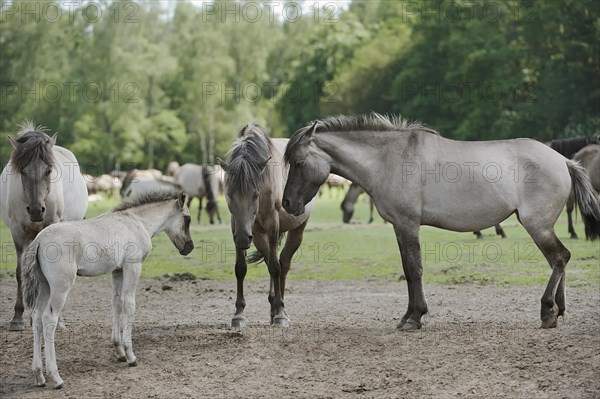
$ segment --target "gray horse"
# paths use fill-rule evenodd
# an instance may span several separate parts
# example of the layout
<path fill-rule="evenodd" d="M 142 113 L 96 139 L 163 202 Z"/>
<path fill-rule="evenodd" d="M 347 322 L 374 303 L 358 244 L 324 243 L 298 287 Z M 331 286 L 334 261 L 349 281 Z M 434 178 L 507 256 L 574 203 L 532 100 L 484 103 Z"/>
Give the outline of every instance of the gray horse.
<path fill-rule="evenodd" d="M 428 312 L 422 281 L 423 273 L 419 237 L 420 225 L 427 225 L 460 232 L 479 230 L 493 226 L 515 213 L 552 268 L 552 273 L 541 302 L 542 328 L 556 327 L 558 316 L 565 313 L 565 270 L 570 254 L 554 233 L 554 226 L 572 191 L 582 213 L 589 238 L 598 238 L 600 234 L 600 206 L 595 192 L 583 168 L 538 141 L 525 139 L 478 142 L 467 142 L 451 140 L 420 124 L 374 114 L 355 117 L 339 116 L 315 122 L 295 132 L 286 148 L 285 159 L 290 168 L 282 205 L 291 214 L 298 215 L 304 212 L 305 204 L 312 200 L 330 173 L 336 173 L 360 185 L 372 197 L 381 216 L 393 224 L 408 286 L 408 308 L 398 327 L 405 331 L 421 329 L 421 316 Z"/>
<path fill-rule="evenodd" d="M 48 136 L 47 129 L 40 126 L 35 127 L 32 122 L 27 122 L 19 132 L 16 139 L 8 137 L 14 148 L 9 162 L 3 170 L 0 179 L 0 212 L 3 220 L 10 229 L 17 255 L 17 268 L 16 275 L 18 285 L 14 316 L 8 328 L 12 331 L 21 331 L 24 327 L 22 316 L 24 310 L 21 291 L 21 255 L 40 231 L 51 224 L 63 221 L 83 219 L 87 210 L 88 198 L 87 188 L 75 156 L 66 149 L 55 145 L 57 135 Z"/>
<path fill-rule="evenodd" d="M 220 160 L 221 165 L 225 171 L 225 189 L 227 204 L 232 216 L 231 227 L 236 250 L 235 272 L 237 280 L 237 289 L 236 312 L 232 320 L 232 328 L 242 328 L 245 324 L 243 313 L 245 302 L 243 291 L 243 283 L 247 269 L 245 254 L 252 241 L 260 254 L 252 257 L 251 261 L 266 260 L 271 280 L 269 299 L 271 306 L 271 324 L 285 327 L 289 325 L 289 319 L 284 310 L 284 298 L 286 277 L 291 265 L 291 259 L 301 244 L 304 231 L 314 204 L 314 200 L 308 201 L 302 212 L 291 215 L 282 208 L 281 200 L 287 175 L 283 167 L 283 152 L 288 139 L 270 139 L 264 129 L 257 125 L 249 124 L 242 129 L 234 146 L 230 151 L 227 162 Z M 284 247 L 278 260 L 277 247 L 284 232 L 288 232 Z"/>
<path fill-rule="evenodd" d="M 590 144 L 580 150 L 573 155 L 573 160 L 579 162 L 586 171 L 596 192 L 600 193 L 600 144 Z M 573 197 L 571 196 L 566 206 L 568 218 L 568 230 L 573 240 L 579 238 L 575 231 L 572 220 L 572 213 L 575 205 Z"/>

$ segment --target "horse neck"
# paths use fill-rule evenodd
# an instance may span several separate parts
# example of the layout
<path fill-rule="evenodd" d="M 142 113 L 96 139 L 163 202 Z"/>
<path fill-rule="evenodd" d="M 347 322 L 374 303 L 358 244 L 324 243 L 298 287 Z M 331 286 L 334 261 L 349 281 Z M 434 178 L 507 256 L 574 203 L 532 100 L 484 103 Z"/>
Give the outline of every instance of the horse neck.
<path fill-rule="evenodd" d="M 130 208 L 128 211 L 132 214 L 138 217 L 138 218 L 150 236 L 152 237 L 158 234 L 164 230 L 171 215 L 173 210 L 171 206 L 166 204 L 163 202 L 158 202 L 140 206 L 135 208 Z"/>
<path fill-rule="evenodd" d="M 384 166 L 382 162 L 381 149 L 386 148 L 386 144 L 391 138 L 383 132 L 376 136 L 372 135 L 368 136 L 360 132 L 322 132 L 317 134 L 316 145 L 330 157 L 331 172 L 346 178 L 360 186 L 367 192 L 371 192 L 372 186 L 377 184 L 377 180 Z M 374 143 L 366 143 L 366 137 L 373 139 Z"/>

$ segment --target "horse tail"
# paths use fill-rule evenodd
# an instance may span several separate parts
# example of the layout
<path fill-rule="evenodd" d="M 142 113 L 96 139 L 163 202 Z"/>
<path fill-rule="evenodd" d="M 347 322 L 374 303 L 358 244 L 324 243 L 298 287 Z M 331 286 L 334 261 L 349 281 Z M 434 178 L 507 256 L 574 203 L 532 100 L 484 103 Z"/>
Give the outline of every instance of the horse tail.
<path fill-rule="evenodd" d="M 580 166 L 578 162 L 567 160 L 568 169 L 571 176 L 572 184 L 572 190 L 576 205 L 579 207 L 584 222 L 586 238 L 592 240 L 600 238 L 600 203 L 596 192 L 592 185 L 590 180 L 583 167 Z"/>
<path fill-rule="evenodd" d="M 246 258 L 247 263 L 253 264 L 254 263 L 258 263 L 264 260 L 264 256 L 263 255 L 260 251 L 257 250 L 253 252 Z M 285 232 L 281 232 L 279 236 L 277 245 L 279 246 L 281 243 L 286 234 Z"/>
<path fill-rule="evenodd" d="M 38 255 L 39 242 L 36 240 L 28 246 L 21 259 L 21 275 L 23 302 L 29 307 L 34 307 L 37 299 L 40 288 L 40 284 L 48 284 L 46 279 L 42 272 L 39 264 Z"/>

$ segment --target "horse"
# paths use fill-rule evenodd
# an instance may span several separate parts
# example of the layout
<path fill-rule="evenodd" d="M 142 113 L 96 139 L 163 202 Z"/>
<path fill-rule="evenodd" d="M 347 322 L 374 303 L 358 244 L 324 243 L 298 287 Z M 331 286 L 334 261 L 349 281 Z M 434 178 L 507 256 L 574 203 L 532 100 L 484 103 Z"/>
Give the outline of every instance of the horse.
<path fill-rule="evenodd" d="M 57 133 L 50 137 L 46 128 L 27 122 L 22 126 L 15 139 L 9 136 L 13 149 L 9 162 L 3 170 L 0 179 L 0 212 L 3 220 L 10 230 L 16 251 L 17 259 L 16 277 L 17 281 L 17 294 L 13 317 L 9 327 L 9 331 L 21 331 L 24 327 L 22 316 L 24 310 L 21 292 L 21 255 L 38 233 L 51 224 L 63 221 L 83 219 L 87 210 L 88 200 L 86 185 L 80 171 L 77 159 L 69 150 L 56 145 Z"/>
<path fill-rule="evenodd" d="M 95 177 L 88 174 L 84 174 L 83 176 L 87 186 L 88 194 L 94 194 L 102 192 L 107 194 L 108 198 L 112 198 L 114 191 L 120 189 L 121 185 L 121 180 L 117 177 L 112 177 L 111 175 L 105 174 L 98 177 Z"/>
<path fill-rule="evenodd" d="M 45 342 L 45 354 L 46 372 L 53 388 L 61 389 L 64 383 L 58 372 L 55 351 L 55 329 L 58 318 L 77 276 L 93 277 L 112 273 L 112 342 L 118 360 L 132 366 L 137 366 L 137 359 L 133 351 L 132 340 L 132 330 L 135 314 L 135 291 L 141 272 L 142 264 L 152 249 L 152 237 L 164 231 L 182 256 L 189 254 L 194 246 L 189 232 L 190 216 L 185 193 L 162 192 L 142 196 L 131 202 L 123 203 L 112 211 L 92 219 L 54 224 L 42 231 L 23 254 L 22 265 L 23 297 L 28 307 L 32 307 L 33 355 L 32 368 L 36 386 L 45 386 L 41 356 L 42 334 Z M 125 318 L 121 325 L 121 313 Z"/>
<path fill-rule="evenodd" d="M 214 224 L 216 216 L 220 224 L 222 221 L 218 210 L 217 197 L 219 183 L 218 178 L 213 169 L 192 163 L 187 163 L 180 166 L 176 172 L 174 177 L 176 182 L 181 186 L 188 196 L 188 208 L 193 198 L 198 198 L 199 204 L 198 209 L 197 222 L 200 223 L 203 198 L 207 196 L 207 205 L 206 210 L 208 214 L 210 224 Z"/>
<path fill-rule="evenodd" d="M 159 171 L 155 169 L 142 170 L 134 169 L 127 173 L 122 183 L 120 190 L 121 199 L 130 200 L 140 196 L 155 192 L 170 192 L 174 193 L 182 190 L 173 177 L 165 176 Z"/>
<path fill-rule="evenodd" d="M 254 124 L 248 124 L 240 131 L 236 142 L 229 152 L 227 161 L 218 160 L 225 171 L 225 188 L 227 204 L 232 216 L 231 223 L 232 234 L 236 249 L 235 273 L 237 281 L 236 311 L 231 324 L 233 329 L 241 329 L 245 326 L 243 284 L 247 269 L 246 251 L 253 242 L 258 252 L 248 259 L 253 262 L 266 260 L 271 280 L 269 298 L 271 305 L 271 325 L 287 327 L 290 321 L 284 309 L 284 300 L 286 277 L 291 265 L 291 259 L 301 245 L 303 233 L 314 205 L 314 200 L 307 203 L 302 212 L 292 215 L 286 212 L 280 205 L 287 174 L 283 167 L 283 151 L 289 139 L 271 139 L 261 126 Z M 277 248 L 284 232 L 288 232 L 285 244 L 278 260 Z"/>
<path fill-rule="evenodd" d="M 589 136 L 591 137 L 573 138 L 559 139 L 553 140 L 547 143 L 550 147 L 564 156 L 569 159 L 572 159 L 575 154 L 581 149 L 590 144 L 600 144 L 600 136 Z"/>
<path fill-rule="evenodd" d="M 372 197 L 380 215 L 393 225 L 408 286 L 408 308 L 398 327 L 406 332 L 421 329 L 421 318 L 428 310 L 422 283 L 423 272 L 419 238 L 420 225 L 427 225 L 458 232 L 475 231 L 495 225 L 514 213 L 552 267 L 552 273 L 541 300 L 542 328 L 556 327 L 558 316 L 565 315 L 565 268 L 571 254 L 554 233 L 554 225 L 572 192 L 582 212 L 586 230 L 592 239 L 600 237 L 600 206 L 590 181 L 582 167 L 541 143 L 531 139 L 521 139 L 480 142 L 456 141 L 442 137 L 438 132 L 419 123 L 411 123 L 403 119 L 372 114 L 356 116 L 338 116 L 316 121 L 295 132 L 286 147 L 284 159 L 289 168 L 289 175 L 284 192 L 283 208 L 293 215 L 302 214 L 307 203 L 314 197 L 331 172 L 345 177 L 361 186 Z"/>
<path fill-rule="evenodd" d="M 499 223 L 494 226 L 495 228 L 495 234 L 500 236 L 503 238 L 507 238 L 507 236 L 503 229 L 503 227 Z M 483 239 L 483 235 L 482 235 L 481 231 L 477 230 L 472 233 L 475 234 L 475 235 L 477 239 Z"/>
<path fill-rule="evenodd" d="M 579 162 L 586 171 L 596 192 L 600 194 L 600 144 L 589 144 L 581 149 L 573 155 L 573 160 Z M 572 221 L 572 214 L 574 207 L 574 202 L 572 197 L 570 197 L 566 205 L 568 220 L 568 229 L 571 239 L 579 239 L 574 229 Z"/>
<path fill-rule="evenodd" d="M 174 177 L 177 171 L 180 167 L 180 165 L 179 163 L 175 161 L 170 161 L 167 166 L 166 175 L 169 176 Z"/>
<path fill-rule="evenodd" d="M 343 223 L 349 223 L 352 218 L 354 211 L 354 206 L 357 202 L 358 198 L 364 191 L 360 186 L 352 182 L 341 204 L 341 209 L 343 213 Z M 370 213 L 368 222 L 369 224 L 373 222 L 373 201 L 369 196 Z"/>

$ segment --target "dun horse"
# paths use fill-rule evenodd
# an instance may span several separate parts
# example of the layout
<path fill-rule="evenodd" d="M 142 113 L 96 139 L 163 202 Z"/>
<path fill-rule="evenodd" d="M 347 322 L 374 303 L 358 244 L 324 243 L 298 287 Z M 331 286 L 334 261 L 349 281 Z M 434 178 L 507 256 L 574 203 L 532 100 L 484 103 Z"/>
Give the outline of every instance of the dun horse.
<path fill-rule="evenodd" d="M 289 214 L 282 208 L 281 201 L 287 174 L 283 167 L 283 152 L 288 139 L 271 139 L 259 125 L 249 124 L 242 129 L 234 146 L 230 151 L 227 162 L 220 161 L 225 173 L 225 189 L 227 203 L 232 216 L 231 227 L 236 250 L 235 272 L 237 280 L 236 312 L 232 320 L 232 328 L 242 328 L 245 324 L 243 313 L 245 306 L 243 284 L 247 269 L 245 254 L 252 241 L 260 254 L 253 261 L 265 258 L 271 279 L 269 298 L 271 305 L 271 321 L 272 325 L 289 326 L 289 319 L 284 310 L 284 298 L 286 277 L 291 265 L 291 259 L 301 244 L 304 231 L 315 201 L 308 201 L 302 211 L 293 216 Z M 277 256 L 277 247 L 283 232 L 288 232 L 286 242 L 279 258 Z"/>
<path fill-rule="evenodd" d="M 590 144 L 580 150 L 573 155 L 573 160 L 579 162 L 586 171 L 596 192 L 600 194 L 600 144 Z M 579 238 L 575 231 L 572 220 L 572 213 L 575 205 L 572 195 L 568 201 L 566 206 L 568 218 L 568 230 L 573 240 Z M 590 238 L 586 233 L 586 238 Z"/>
<path fill-rule="evenodd" d="M 216 173 L 216 169 L 213 167 L 204 166 L 192 163 L 186 163 L 177 170 L 174 177 L 177 183 L 181 186 L 188 196 L 188 208 L 194 198 L 198 198 L 199 203 L 198 208 L 197 222 L 200 223 L 202 209 L 203 199 L 206 195 L 207 201 L 206 211 L 209 217 L 210 224 L 215 224 L 215 215 L 220 225 L 222 221 L 219 213 L 217 199 L 219 187 L 219 178 Z"/>
<path fill-rule="evenodd" d="M 21 331 L 24 327 L 22 316 L 24 310 L 21 291 L 21 255 L 41 230 L 55 222 L 83 219 L 87 210 L 88 198 L 86 185 L 75 157 L 70 151 L 55 144 L 57 135 L 49 137 L 45 128 L 35 126 L 30 121 L 23 126 L 16 139 L 8 137 L 14 148 L 9 162 L 4 169 L 0 178 L 0 208 L 2 219 L 10 229 L 16 250 L 17 260 L 16 276 L 18 285 L 14 316 L 8 328 L 12 331 Z"/>
<path fill-rule="evenodd" d="M 591 238 L 600 237 L 600 206 L 595 192 L 583 168 L 538 141 L 526 139 L 480 142 L 464 142 L 447 139 L 423 125 L 374 114 L 370 116 L 349 117 L 341 116 L 318 121 L 297 131 L 286 146 L 285 159 L 290 168 L 282 205 L 290 214 L 301 215 L 330 173 L 336 173 L 360 185 L 372 197 L 379 212 L 384 219 L 393 224 L 408 286 L 408 308 L 398 327 L 404 330 L 421 329 L 421 318 L 428 310 L 422 283 L 423 272 L 419 238 L 420 225 L 427 225 L 460 232 L 479 230 L 493 226 L 515 213 L 552 268 L 552 273 L 541 301 L 542 328 L 556 327 L 558 316 L 565 313 L 565 270 L 570 254 L 554 233 L 554 225 L 572 191 L 582 212 L 586 230 Z"/>
<path fill-rule="evenodd" d="M 77 276 L 92 277 L 112 273 L 113 294 L 112 299 L 113 320 L 112 341 L 118 360 L 136 367 L 137 361 L 132 348 L 132 329 L 135 312 L 135 293 L 143 262 L 152 250 L 151 238 L 164 230 L 181 255 L 189 254 L 194 246 L 189 233 L 190 216 L 184 193 L 176 194 L 165 192 L 138 197 L 135 201 L 122 204 L 113 211 L 89 220 L 65 222 L 52 225 L 39 234 L 23 255 L 22 266 L 23 293 L 26 304 L 32 308 L 33 352 L 32 368 L 37 386 L 44 386 L 46 382 L 43 373 L 41 354 L 42 334 L 45 341 L 46 372 L 53 388 L 63 388 L 63 382 L 57 369 L 54 339 L 57 320 Z M 121 325 L 121 313 L 125 319 Z"/>

